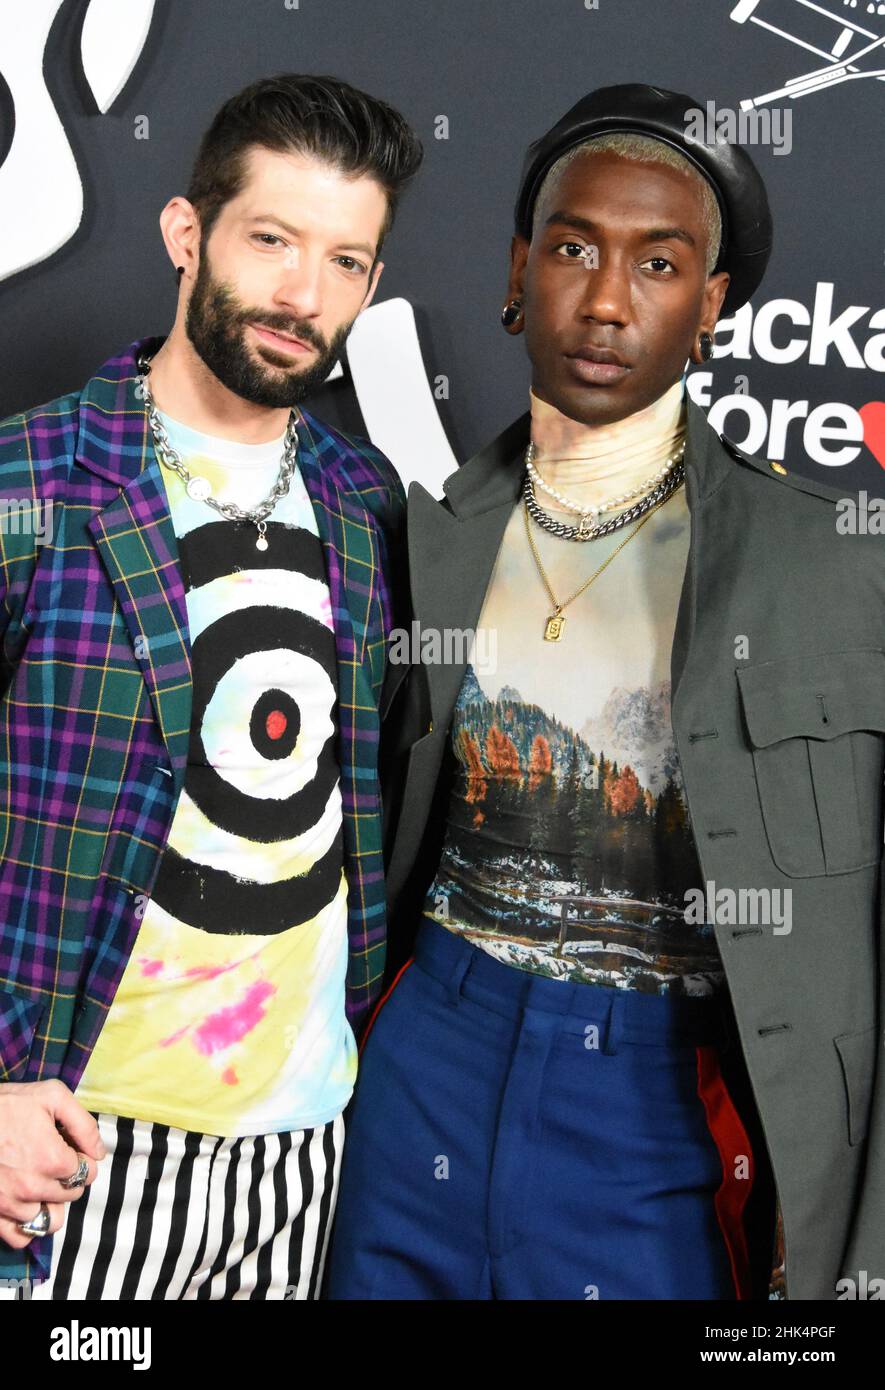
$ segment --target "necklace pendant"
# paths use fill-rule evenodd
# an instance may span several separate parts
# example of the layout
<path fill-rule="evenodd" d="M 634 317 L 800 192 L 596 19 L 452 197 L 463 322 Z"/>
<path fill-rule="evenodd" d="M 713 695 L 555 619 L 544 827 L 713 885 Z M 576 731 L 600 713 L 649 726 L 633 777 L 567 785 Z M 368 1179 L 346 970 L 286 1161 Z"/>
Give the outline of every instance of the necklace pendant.
<path fill-rule="evenodd" d="M 578 537 L 585 537 L 597 525 L 598 517 L 596 511 L 592 511 L 587 513 L 581 513 L 578 528 Z"/>
<path fill-rule="evenodd" d="M 186 491 L 189 497 L 196 501 L 205 501 L 207 497 L 211 494 L 211 485 L 208 479 L 200 476 L 192 476 L 186 484 Z"/>
<path fill-rule="evenodd" d="M 566 620 L 560 613 L 555 613 L 547 619 L 544 632 L 544 641 L 560 641 Z"/>
<path fill-rule="evenodd" d="M 263 534 L 260 533 L 256 541 L 256 548 L 261 551 L 266 551 L 268 548 L 268 542 L 266 538 Z"/>

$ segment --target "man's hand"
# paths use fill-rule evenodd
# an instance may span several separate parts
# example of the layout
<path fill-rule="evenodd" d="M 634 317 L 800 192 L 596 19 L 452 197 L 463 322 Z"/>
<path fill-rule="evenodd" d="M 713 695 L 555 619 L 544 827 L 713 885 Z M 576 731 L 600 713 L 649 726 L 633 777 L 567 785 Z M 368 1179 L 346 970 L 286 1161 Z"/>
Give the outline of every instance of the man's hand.
<path fill-rule="evenodd" d="M 17 1250 L 26 1247 L 33 1238 L 20 1231 L 17 1223 L 32 1220 L 46 1202 L 50 1215 L 49 1233 L 57 1231 L 65 1221 L 66 1203 L 79 1199 L 86 1187 L 64 1188 L 61 1181 L 74 1175 L 82 1156 L 90 1166 L 84 1185 L 92 1184 L 97 1174 L 97 1164 L 106 1154 L 94 1117 L 77 1101 L 67 1085 L 56 1079 L 41 1082 L 0 1084 L 0 1239 Z"/>

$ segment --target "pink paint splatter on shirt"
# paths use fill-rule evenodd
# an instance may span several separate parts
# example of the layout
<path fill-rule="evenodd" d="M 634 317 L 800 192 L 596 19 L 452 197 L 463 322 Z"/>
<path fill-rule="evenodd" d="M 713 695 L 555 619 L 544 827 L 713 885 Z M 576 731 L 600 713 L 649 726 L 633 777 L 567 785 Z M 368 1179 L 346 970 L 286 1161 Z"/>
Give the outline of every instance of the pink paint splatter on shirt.
<path fill-rule="evenodd" d="M 218 965 L 207 965 L 190 967 L 183 972 L 169 976 L 170 982 L 185 979 L 196 979 L 211 980 L 229 971 L 238 969 L 243 962 L 243 958 Z M 148 957 L 141 957 L 138 961 L 143 977 L 154 977 L 162 973 L 166 965 L 161 959 L 152 959 Z"/>
<path fill-rule="evenodd" d="M 225 1048 L 238 1041 L 255 1027 L 265 1015 L 266 1010 L 262 1007 L 263 1001 L 276 992 L 276 987 L 267 981 L 258 981 L 249 988 L 240 1002 L 226 1007 L 208 1016 L 196 1030 L 194 1040 L 195 1046 L 204 1055 L 210 1055 L 214 1052 Z"/>
<path fill-rule="evenodd" d="M 235 1085 L 239 1083 L 235 1070 L 231 1065 L 222 1072 L 221 1081 L 228 1085 Z"/>
<path fill-rule="evenodd" d="M 166 1038 L 160 1040 L 160 1046 L 167 1047 L 173 1044 L 179 1040 L 188 1032 L 191 1025 L 187 1024 L 170 1035 Z"/>
<path fill-rule="evenodd" d="M 207 965 L 188 968 L 180 978 L 198 978 L 206 980 L 214 979 L 223 974 L 238 968 L 242 961 L 236 960 L 225 964 L 214 966 Z"/>

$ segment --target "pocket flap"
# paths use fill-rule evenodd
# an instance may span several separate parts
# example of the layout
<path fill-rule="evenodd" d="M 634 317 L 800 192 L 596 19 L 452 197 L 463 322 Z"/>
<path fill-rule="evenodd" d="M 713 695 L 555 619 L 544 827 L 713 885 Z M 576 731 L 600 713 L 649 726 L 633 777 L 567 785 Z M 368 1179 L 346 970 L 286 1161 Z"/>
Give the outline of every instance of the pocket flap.
<path fill-rule="evenodd" d="M 758 748 L 792 737 L 831 739 L 853 730 L 885 730 L 885 651 L 878 649 L 856 649 L 786 658 L 736 670 L 747 729 L 753 745 Z"/>
<path fill-rule="evenodd" d="M 874 1026 L 853 1033 L 843 1034 L 833 1039 L 840 1058 L 848 1102 L 848 1117 L 849 1143 L 855 1145 L 864 1138 L 868 1124 L 868 1114 L 871 1102 L 876 1061 L 876 1041 L 879 1030 Z"/>
<path fill-rule="evenodd" d="M 0 1082 L 10 1082 L 22 1080 L 30 1057 L 37 1025 L 44 1008 L 44 1002 L 6 989 L 0 989 Z"/>

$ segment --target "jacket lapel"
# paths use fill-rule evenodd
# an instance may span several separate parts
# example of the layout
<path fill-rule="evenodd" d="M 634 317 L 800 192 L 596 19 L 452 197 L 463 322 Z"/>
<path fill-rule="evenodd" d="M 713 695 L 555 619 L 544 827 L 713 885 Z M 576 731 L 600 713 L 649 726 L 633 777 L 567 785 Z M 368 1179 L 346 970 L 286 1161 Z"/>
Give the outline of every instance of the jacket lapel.
<path fill-rule="evenodd" d="M 149 692 L 156 719 L 170 758 L 176 790 L 184 784 L 192 705 L 191 650 L 177 544 L 156 459 L 135 482 L 128 485 L 117 499 L 87 523 L 111 582 Z"/>
<path fill-rule="evenodd" d="M 677 695 L 687 665 L 696 627 L 698 598 L 702 588 L 701 577 L 707 559 L 711 556 L 704 520 L 704 504 L 726 478 L 732 465 L 729 456 L 721 445 L 703 410 L 686 394 L 686 499 L 690 515 L 690 546 L 677 614 L 671 653 L 671 711 L 675 717 Z"/>
<path fill-rule="evenodd" d="M 310 427 L 302 427 L 303 448 L 299 450 L 299 469 L 312 504 L 323 549 L 332 606 L 339 673 L 339 694 L 342 710 L 355 702 L 364 709 L 367 701 L 376 706 L 379 692 L 375 691 L 365 666 L 367 632 L 373 606 L 376 600 L 375 578 L 378 568 L 364 506 L 337 482 L 332 465 L 322 465 Z M 365 578 L 367 571 L 372 577 L 368 585 Z"/>
<path fill-rule="evenodd" d="M 126 352 L 104 365 L 81 394 L 76 461 L 107 481 L 121 485 L 123 491 L 87 523 L 118 602 L 171 763 L 177 793 L 184 784 L 192 703 L 191 654 L 185 597 L 177 543 L 160 468 L 153 446 L 143 402 L 136 396 L 136 352 L 143 346 L 152 354 L 164 339 L 150 339 L 132 344 Z"/>

